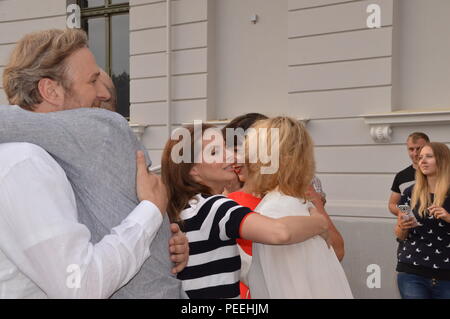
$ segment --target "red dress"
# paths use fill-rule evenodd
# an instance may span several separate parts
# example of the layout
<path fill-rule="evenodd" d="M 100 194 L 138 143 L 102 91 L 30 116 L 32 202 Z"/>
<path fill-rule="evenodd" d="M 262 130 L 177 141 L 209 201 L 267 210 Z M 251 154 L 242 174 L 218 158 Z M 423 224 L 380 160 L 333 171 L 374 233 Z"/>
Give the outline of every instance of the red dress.
<path fill-rule="evenodd" d="M 239 191 L 231 193 L 227 196 L 239 204 L 239 205 L 247 207 L 254 211 L 257 206 L 260 202 L 261 198 L 256 197 L 251 194 Z M 248 255 L 252 256 L 252 241 L 244 239 L 237 239 L 237 242 L 240 246 Z M 249 288 L 245 284 L 241 282 L 240 285 L 240 291 L 241 299 L 251 299 Z"/>

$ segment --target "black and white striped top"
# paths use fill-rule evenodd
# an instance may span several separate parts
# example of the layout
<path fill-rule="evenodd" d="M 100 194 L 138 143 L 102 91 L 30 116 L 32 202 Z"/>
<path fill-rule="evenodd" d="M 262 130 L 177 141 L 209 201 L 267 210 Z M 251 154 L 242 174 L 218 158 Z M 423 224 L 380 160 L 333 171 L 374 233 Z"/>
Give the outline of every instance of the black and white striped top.
<path fill-rule="evenodd" d="M 210 196 L 198 194 L 189 202 L 189 206 L 180 213 L 183 220 L 183 228 L 189 240 L 190 255 L 187 266 L 178 276 L 182 283 L 183 289 L 190 299 L 202 299 L 239 298 L 239 279 L 241 262 L 236 240 L 240 235 L 240 226 L 251 211 L 249 208 L 241 206 L 232 200 L 222 195 L 216 195 Z"/>

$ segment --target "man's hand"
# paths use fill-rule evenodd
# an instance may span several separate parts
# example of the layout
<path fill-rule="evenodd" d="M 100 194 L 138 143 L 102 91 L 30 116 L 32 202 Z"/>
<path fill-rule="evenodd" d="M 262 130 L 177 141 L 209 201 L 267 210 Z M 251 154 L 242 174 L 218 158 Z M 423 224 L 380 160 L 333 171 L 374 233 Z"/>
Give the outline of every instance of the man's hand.
<path fill-rule="evenodd" d="M 155 204 L 159 209 L 162 214 L 166 211 L 168 199 L 166 189 L 160 177 L 152 173 L 148 172 L 144 154 L 142 151 L 138 151 L 137 154 L 137 179 L 136 177 L 137 186 L 136 188 L 139 201 L 147 200 Z"/>
<path fill-rule="evenodd" d="M 398 216 L 400 211 L 399 212 L 398 206 L 397 206 L 401 198 L 401 194 L 400 193 L 392 192 L 389 199 L 388 209 L 393 215 Z"/>
<path fill-rule="evenodd" d="M 173 222 L 170 226 L 171 231 L 173 235 L 169 241 L 169 250 L 171 257 L 171 261 L 175 263 L 175 267 L 171 269 L 173 274 L 176 274 L 182 271 L 186 266 L 188 261 L 189 255 L 189 244 L 188 240 L 186 236 L 180 229 L 178 225 Z"/>

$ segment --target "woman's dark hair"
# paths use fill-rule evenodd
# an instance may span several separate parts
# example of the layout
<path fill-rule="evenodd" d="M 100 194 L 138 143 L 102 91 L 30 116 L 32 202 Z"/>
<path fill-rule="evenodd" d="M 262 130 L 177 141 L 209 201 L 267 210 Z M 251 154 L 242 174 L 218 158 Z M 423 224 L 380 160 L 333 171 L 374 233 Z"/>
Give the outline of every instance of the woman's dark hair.
<path fill-rule="evenodd" d="M 210 188 L 197 182 L 191 177 L 190 172 L 195 163 L 194 144 L 195 144 L 194 133 L 194 126 L 191 125 L 183 127 L 189 131 L 190 147 L 189 151 L 181 148 L 178 154 L 173 154 L 184 159 L 178 163 L 173 160 L 172 153 L 173 148 L 184 140 L 182 135 L 175 139 L 169 139 L 166 144 L 162 155 L 161 166 L 161 174 L 163 182 L 166 187 L 168 198 L 168 203 L 167 210 L 169 218 L 172 222 L 181 223 L 180 212 L 186 208 L 189 201 L 197 194 L 213 194 Z M 200 137 L 208 128 L 215 128 L 212 125 L 202 124 L 202 131 Z M 183 161 L 186 157 L 185 151 L 190 152 L 188 161 Z"/>
<path fill-rule="evenodd" d="M 242 115 L 235 118 L 222 129 L 222 133 L 225 139 L 227 139 L 226 129 L 228 128 L 233 129 L 241 128 L 245 131 L 258 121 L 268 119 L 268 117 L 262 114 L 258 113 L 248 113 L 243 115 Z M 226 143 L 229 147 L 231 145 L 236 146 L 240 144 L 240 141 L 238 140 L 238 136 L 234 135 L 234 137 L 233 141 L 230 140 L 226 140 Z"/>

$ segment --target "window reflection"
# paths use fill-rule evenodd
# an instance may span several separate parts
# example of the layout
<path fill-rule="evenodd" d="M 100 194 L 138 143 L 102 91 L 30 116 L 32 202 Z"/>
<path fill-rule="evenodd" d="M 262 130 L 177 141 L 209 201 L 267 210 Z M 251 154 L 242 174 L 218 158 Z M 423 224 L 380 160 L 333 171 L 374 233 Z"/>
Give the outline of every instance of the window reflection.
<path fill-rule="evenodd" d="M 102 17 L 97 17 L 93 18 L 88 18 L 83 21 L 83 29 L 88 33 L 89 37 L 89 48 L 93 53 L 96 59 L 98 65 L 102 68 L 107 71 L 107 58 L 106 27 L 106 18 Z"/>
<path fill-rule="evenodd" d="M 127 1 L 119 0 L 110 0 L 110 4 L 114 4 L 113 5 L 117 4 L 121 4 L 128 3 Z"/>
<path fill-rule="evenodd" d="M 104 6 L 105 4 L 105 0 L 84 0 L 80 1 L 80 7 L 83 8 L 88 8 Z"/>
<path fill-rule="evenodd" d="M 117 111 L 125 117 L 129 117 L 129 14 L 111 15 L 111 76 L 115 85 L 117 90 L 118 104 Z"/>
<path fill-rule="evenodd" d="M 129 117 L 129 32 L 129 2 L 121 0 L 84 0 L 78 2 L 82 8 L 82 28 L 87 32 L 89 40 L 89 46 L 95 57 L 98 65 L 106 71 L 111 77 L 117 90 L 117 104 L 116 111 L 125 117 Z"/>

